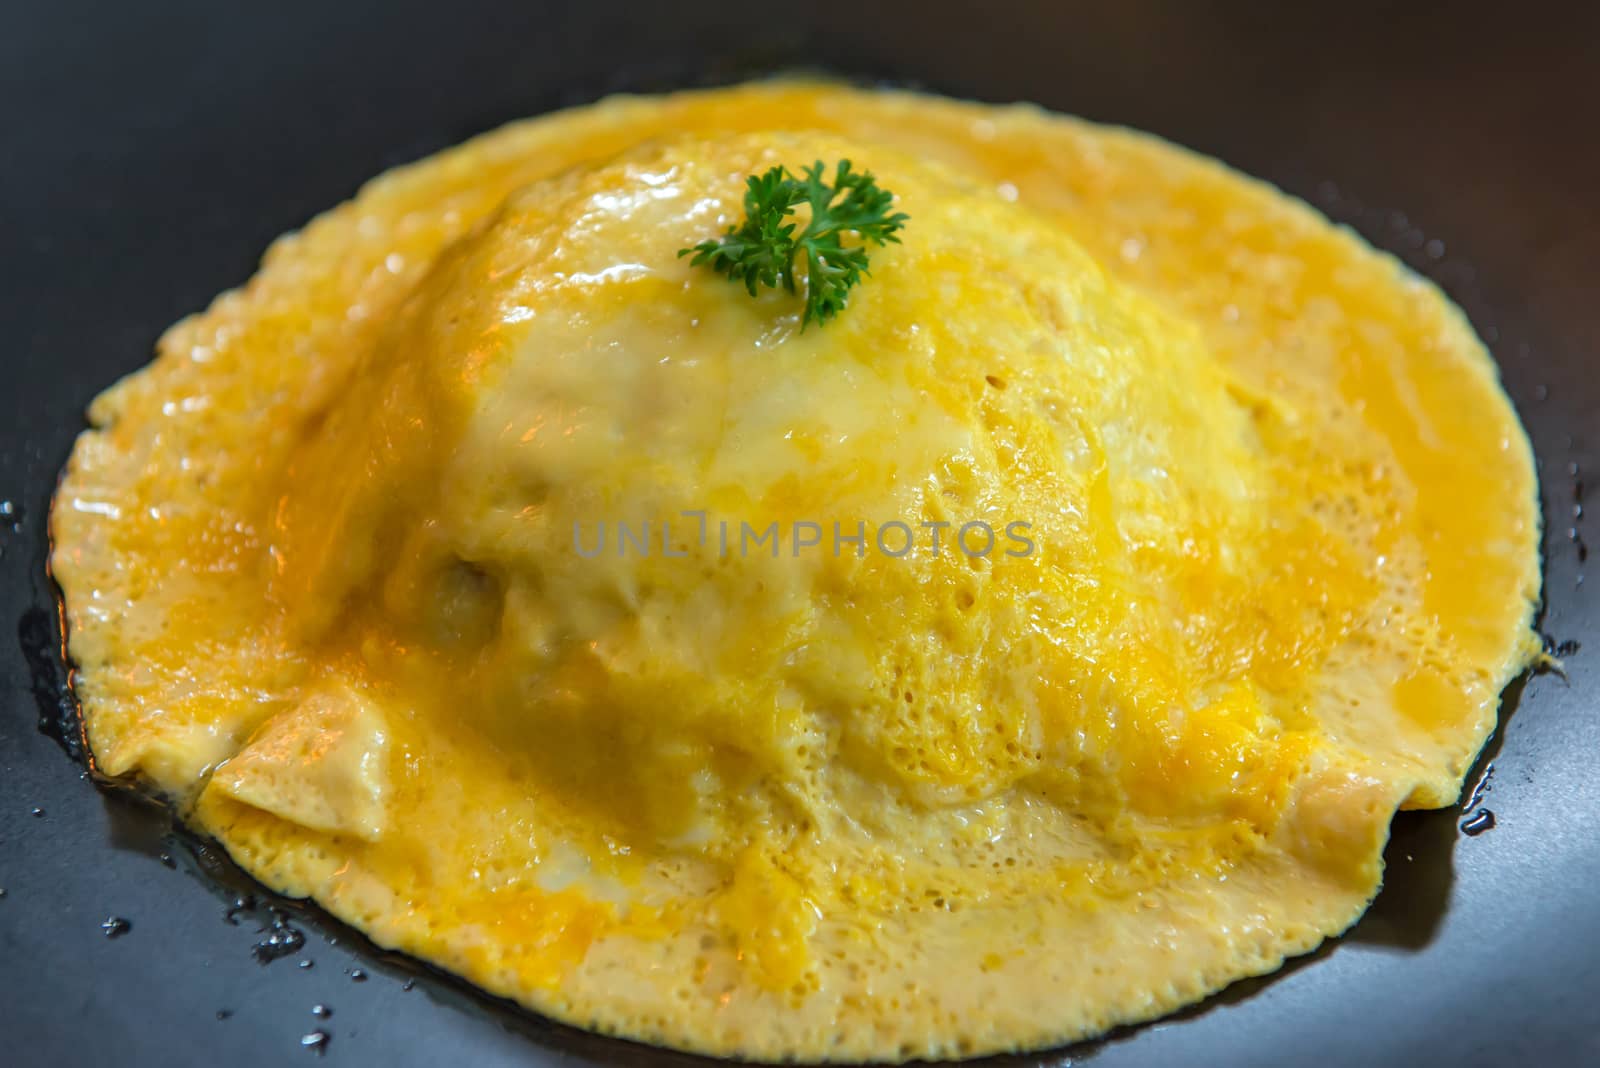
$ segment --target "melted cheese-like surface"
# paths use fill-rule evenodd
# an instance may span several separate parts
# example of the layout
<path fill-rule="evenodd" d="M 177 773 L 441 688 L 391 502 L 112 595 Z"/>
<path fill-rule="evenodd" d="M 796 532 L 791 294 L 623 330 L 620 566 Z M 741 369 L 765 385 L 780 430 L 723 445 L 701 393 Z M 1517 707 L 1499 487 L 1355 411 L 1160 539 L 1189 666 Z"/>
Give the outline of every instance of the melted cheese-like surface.
<path fill-rule="evenodd" d="M 55 504 L 53 526 L 88 734 L 101 770 L 146 778 L 257 877 L 495 992 L 582 1026 L 705 1052 L 769 1059 L 902 1059 L 1039 1047 L 1160 1014 L 1344 930 L 1377 891 L 1388 823 L 1397 807 L 1449 805 L 1494 720 L 1500 688 L 1532 658 L 1538 534 L 1530 451 L 1483 348 L 1439 292 L 1283 195 L 1155 139 L 1037 112 L 830 86 L 778 83 L 604 103 L 512 126 L 393 173 L 273 248 L 253 281 L 167 333 L 157 362 L 98 397 Z M 736 221 L 746 174 L 842 157 L 873 172 L 911 219 L 834 322 L 801 330 L 799 297 L 744 290 L 676 254 Z"/>

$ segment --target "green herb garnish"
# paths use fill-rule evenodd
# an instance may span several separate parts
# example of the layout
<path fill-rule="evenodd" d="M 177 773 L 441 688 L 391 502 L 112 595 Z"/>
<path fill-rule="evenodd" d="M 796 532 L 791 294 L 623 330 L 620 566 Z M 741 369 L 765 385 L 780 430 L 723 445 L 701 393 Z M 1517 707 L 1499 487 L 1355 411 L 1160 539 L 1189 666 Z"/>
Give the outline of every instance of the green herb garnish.
<path fill-rule="evenodd" d="M 868 273 L 867 244 L 899 243 L 897 234 L 909 217 L 903 213 L 890 213 L 894 194 L 878 186 L 871 172 L 854 172 L 848 159 L 838 162 L 831 184 L 826 180 L 824 163 L 818 160 L 798 177 L 781 165 L 748 177 L 744 200 L 745 220 L 718 239 L 680 250 L 679 257 L 693 254 L 692 265 L 706 265 L 743 285 L 753 297 L 761 285 L 796 293 L 796 254 L 805 257 L 806 299 L 802 330 L 813 322 L 824 324 L 845 307 L 848 291 Z M 804 229 L 797 234 L 798 222 L 789 220 L 800 204 L 808 205 L 811 215 Z M 854 233 L 861 243 L 845 246 L 841 238 Z"/>

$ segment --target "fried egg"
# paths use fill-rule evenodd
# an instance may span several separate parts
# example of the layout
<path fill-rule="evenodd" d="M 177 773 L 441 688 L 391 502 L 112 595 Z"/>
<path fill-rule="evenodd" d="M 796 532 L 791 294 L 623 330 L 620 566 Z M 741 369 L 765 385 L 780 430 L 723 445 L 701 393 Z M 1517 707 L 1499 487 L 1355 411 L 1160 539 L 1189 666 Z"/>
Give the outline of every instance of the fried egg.
<path fill-rule="evenodd" d="M 252 281 L 167 331 L 155 362 L 96 398 L 53 507 L 54 572 L 63 590 L 87 736 L 101 772 L 144 780 L 268 887 L 315 901 L 369 935 L 536 1011 L 585 1028 L 698 1052 L 766 1060 L 904 1060 L 1039 1048 L 1155 1017 L 1310 949 L 1354 923 L 1379 888 L 1387 828 L 1397 808 L 1449 806 L 1494 722 L 1501 688 L 1537 655 L 1538 525 L 1531 451 L 1483 346 L 1437 289 L 1278 191 L 1158 139 L 1038 111 L 823 84 L 780 82 L 597 104 L 513 125 L 388 174 L 270 249 Z M 801 296 L 745 290 L 677 254 L 738 222 L 746 175 L 842 158 L 872 172 L 910 220 L 833 322 L 803 328 Z"/>

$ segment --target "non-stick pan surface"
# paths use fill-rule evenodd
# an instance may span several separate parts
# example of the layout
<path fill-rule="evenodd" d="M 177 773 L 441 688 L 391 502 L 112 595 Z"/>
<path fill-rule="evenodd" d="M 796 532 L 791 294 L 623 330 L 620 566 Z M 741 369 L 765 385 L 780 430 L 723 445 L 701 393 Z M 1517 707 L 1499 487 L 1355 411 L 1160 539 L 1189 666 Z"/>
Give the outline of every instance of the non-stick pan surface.
<path fill-rule="evenodd" d="M 1593 8 L 1280 5 L 1273 16 L 1200 4 L 794 4 L 449 2 L 84 4 L 10 4 L 0 21 L 0 357 L 7 404 L 0 445 L 0 600 L 18 637 L 0 648 L 0 1065 L 279 1065 L 314 1057 L 351 1065 L 689 1064 L 695 1060 L 585 1035 L 487 1000 L 454 981 L 385 955 L 315 910 L 272 900 L 211 853 L 171 831 L 158 808 L 94 786 L 56 738 L 66 697 L 54 593 L 44 572 L 47 501 L 91 395 L 147 360 L 160 329 L 247 278 L 269 240 L 344 198 L 374 173 L 517 117 L 624 89 L 673 88 L 799 65 L 999 101 L 1018 99 L 1154 131 L 1280 184 L 1435 279 L 1463 306 L 1496 355 L 1540 457 L 1546 523 L 1544 631 L 1568 653 L 1565 677 L 1547 671 L 1512 687 L 1469 806 L 1396 820 L 1384 892 L 1353 932 L 1271 978 L 1239 984 L 1179 1017 L 1021 1063 L 1240 1065 L 1600 1064 L 1600 688 L 1600 617 L 1584 581 L 1584 537 L 1600 531 L 1581 511 L 1586 480 L 1600 501 L 1600 25 Z"/>

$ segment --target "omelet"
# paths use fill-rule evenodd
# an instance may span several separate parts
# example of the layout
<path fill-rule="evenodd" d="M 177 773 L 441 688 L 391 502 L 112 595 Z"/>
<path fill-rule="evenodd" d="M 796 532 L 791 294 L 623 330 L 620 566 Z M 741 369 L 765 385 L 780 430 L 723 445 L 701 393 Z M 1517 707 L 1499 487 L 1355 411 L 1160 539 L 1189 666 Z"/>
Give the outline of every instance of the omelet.
<path fill-rule="evenodd" d="M 1500 689 L 1539 653 L 1530 624 L 1539 589 L 1535 473 L 1527 440 L 1470 325 L 1434 287 L 1276 190 L 1160 140 L 1036 110 L 783 80 L 658 97 L 626 97 L 515 124 L 387 174 L 269 250 L 256 277 L 165 334 L 156 361 L 95 399 L 51 515 L 87 737 L 101 772 L 144 780 L 258 879 L 491 992 L 576 1026 L 686 1050 L 758 1060 L 906 1060 L 1041 1048 L 1155 1017 L 1310 949 L 1353 923 L 1380 887 L 1383 844 L 1397 808 L 1448 806 L 1496 719 Z M 873 174 L 908 219 L 832 322 L 804 324 L 800 294 L 746 290 L 678 254 L 736 224 L 748 175 L 844 159 Z"/>

